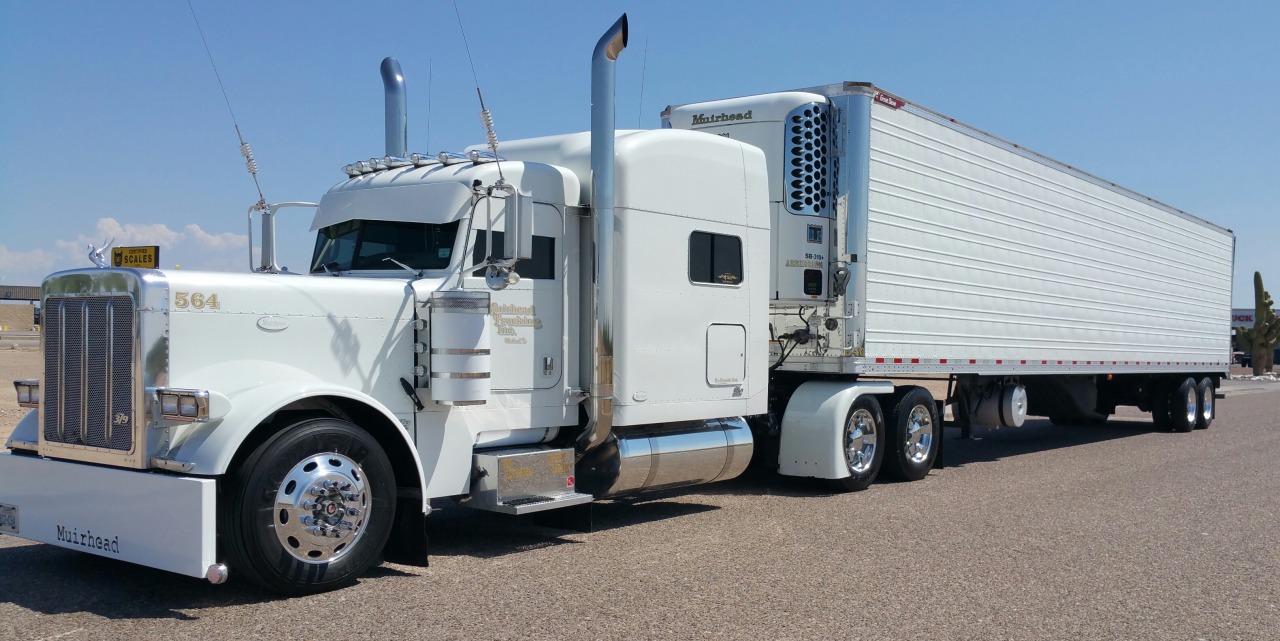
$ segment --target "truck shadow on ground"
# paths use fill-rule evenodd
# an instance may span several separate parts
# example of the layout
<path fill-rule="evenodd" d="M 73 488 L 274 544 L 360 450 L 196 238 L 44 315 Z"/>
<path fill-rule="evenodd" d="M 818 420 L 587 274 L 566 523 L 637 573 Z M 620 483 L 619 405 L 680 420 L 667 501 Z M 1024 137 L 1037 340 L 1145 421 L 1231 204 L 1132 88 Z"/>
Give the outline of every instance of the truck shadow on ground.
<path fill-rule="evenodd" d="M 479 558 L 492 558 L 560 545 L 572 545 L 580 542 L 568 536 L 590 532 L 599 532 L 720 509 L 716 506 L 686 502 L 664 502 L 662 498 L 682 495 L 672 490 L 644 501 L 625 500 L 597 502 L 583 508 L 590 511 L 589 528 L 579 515 L 563 520 L 554 518 L 555 513 L 546 513 L 550 518 L 536 518 L 532 515 L 516 516 L 470 509 L 445 501 L 427 520 L 427 531 L 430 541 L 430 556 L 467 556 Z"/>
<path fill-rule="evenodd" d="M 257 588 L 246 581 L 234 579 L 226 585 L 216 586 L 203 580 L 42 544 L 27 544 L 0 548 L 0 576 L 4 577 L 5 587 L 0 590 L 0 603 L 9 603 L 30 611 L 50 615 L 86 613 L 112 620 L 161 619 L 193 621 L 201 618 L 183 611 L 271 602 L 284 598 Z M 409 574 L 383 564 L 360 577 L 361 583 Z"/>
<path fill-rule="evenodd" d="M 159 618 L 190 620 L 196 619 L 181 609 L 248 603 L 265 600 L 271 597 L 246 586 L 229 591 L 200 580 L 43 544 L 0 548 L 0 575 L 5 576 L 8 587 L 0 599 L 28 610 L 45 614 L 89 613 L 110 619 L 144 619 Z"/>
<path fill-rule="evenodd" d="M 961 438 L 959 428 L 945 428 L 945 467 L 962 467 L 969 464 L 986 463 L 1023 455 L 1141 436 L 1160 432 L 1151 421 L 1137 418 L 1113 418 L 1103 425 L 1054 425 L 1046 419 L 1030 419 L 1022 427 L 997 429 L 974 429 L 973 438 Z"/>

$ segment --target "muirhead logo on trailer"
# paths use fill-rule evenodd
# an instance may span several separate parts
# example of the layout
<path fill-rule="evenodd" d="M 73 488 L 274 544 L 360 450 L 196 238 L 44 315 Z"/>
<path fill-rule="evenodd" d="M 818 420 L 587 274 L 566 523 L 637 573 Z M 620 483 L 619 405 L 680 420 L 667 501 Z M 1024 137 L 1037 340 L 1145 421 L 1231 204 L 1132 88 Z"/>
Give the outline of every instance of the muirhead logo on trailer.
<path fill-rule="evenodd" d="M 120 553 L 118 536 L 109 538 L 95 535 L 90 529 L 81 534 L 77 529 L 56 525 L 56 531 L 58 541 L 116 554 Z"/>
<path fill-rule="evenodd" d="M 698 114 L 693 116 L 691 125 L 695 126 L 726 122 L 752 120 L 752 110 L 745 112 L 731 114 L 727 113 L 713 114 L 715 115 Z"/>

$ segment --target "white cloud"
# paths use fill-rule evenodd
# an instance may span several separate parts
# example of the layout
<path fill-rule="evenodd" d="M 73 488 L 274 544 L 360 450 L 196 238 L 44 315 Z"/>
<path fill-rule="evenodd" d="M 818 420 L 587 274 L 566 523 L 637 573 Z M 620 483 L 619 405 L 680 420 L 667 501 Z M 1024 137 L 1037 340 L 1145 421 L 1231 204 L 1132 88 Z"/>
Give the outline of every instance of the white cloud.
<path fill-rule="evenodd" d="M 193 223 L 187 225 L 184 229 L 184 237 L 193 240 L 205 248 L 217 250 L 243 248 L 247 246 L 247 235 L 228 232 L 213 234 L 206 232 L 197 225 Z"/>
<path fill-rule="evenodd" d="M 10 285 L 38 285 L 43 275 L 54 267 L 56 255 L 41 249 L 35 249 L 27 251 L 14 251 L 4 245 L 0 245 L 0 280 Z"/>
<path fill-rule="evenodd" d="M 172 268 L 179 264 L 183 270 L 245 271 L 249 264 L 247 235 L 228 232 L 209 232 L 193 222 L 178 230 L 161 223 L 149 224 L 122 222 L 111 216 L 97 219 L 92 235 L 78 233 L 74 238 L 55 240 L 52 248 L 13 249 L 0 245 L 0 277 L 10 284 L 39 284 L 44 276 L 54 271 L 91 266 L 86 250 L 89 243 L 99 247 L 108 242 L 115 246 L 156 245 L 160 247 L 161 268 Z"/>

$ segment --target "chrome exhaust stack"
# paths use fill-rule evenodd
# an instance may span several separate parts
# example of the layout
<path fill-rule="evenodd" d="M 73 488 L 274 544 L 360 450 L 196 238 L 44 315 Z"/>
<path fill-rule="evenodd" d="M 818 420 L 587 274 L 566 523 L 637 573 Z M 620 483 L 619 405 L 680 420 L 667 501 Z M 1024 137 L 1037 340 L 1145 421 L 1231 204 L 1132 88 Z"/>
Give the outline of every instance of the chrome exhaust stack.
<path fill-rule="evenodd" d="M 588 409 L 588 424 L 576 443 L 580 457 L 603 444 L 612 433 L 613 369 L 613 323 L 614 265 L 613 238 L 614 234 L 615 62 L 628 43 L 628 17 L 624 14 L 600 37 L 592 56 L 591 115 L 591 207 L 595 220 L 593 237 L 595 249 L 591 343 L 592 377 Z"/>
<path fill-rule="evenodd" d="M 407 100 L 404 79 L 398 60 L 388 56 L 381 63 L 380 70 L 384 86 L 385 106 L 385 142 L 386 156 L 393 158 L 405 158 L 407 154 Z"/>

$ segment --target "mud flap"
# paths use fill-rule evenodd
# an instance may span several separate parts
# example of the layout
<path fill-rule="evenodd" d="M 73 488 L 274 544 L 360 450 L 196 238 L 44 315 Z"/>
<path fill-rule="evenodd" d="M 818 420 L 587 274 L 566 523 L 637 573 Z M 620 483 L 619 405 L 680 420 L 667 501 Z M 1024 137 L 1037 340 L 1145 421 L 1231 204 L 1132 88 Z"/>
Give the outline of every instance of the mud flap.
<path fill-rule="evenodd" d="M 423 512 L 421 498 L 416 496 L 403 497 L 399 498 L 395 517 L 389 538 L 384 549 L 384 559 L 389 562 L 419 567 L 428 567 L 428 537 L 426 531 L 426 516 Z"/>

